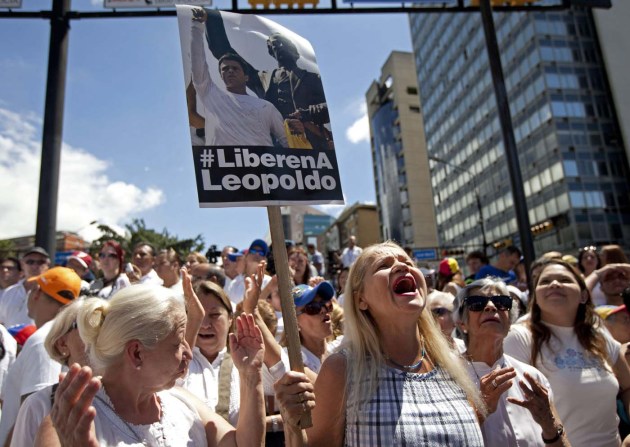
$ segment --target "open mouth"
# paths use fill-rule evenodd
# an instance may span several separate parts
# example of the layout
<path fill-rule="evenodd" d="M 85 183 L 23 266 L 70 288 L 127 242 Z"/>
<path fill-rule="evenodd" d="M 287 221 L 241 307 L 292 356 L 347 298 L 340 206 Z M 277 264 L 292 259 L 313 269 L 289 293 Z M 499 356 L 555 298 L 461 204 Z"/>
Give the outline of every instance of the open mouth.
<path fill-rule="evenodd" d="M 398 278 L 393 285 L 393 289 L 394 293 L 401 295 L 410 294 L 415 294 L 417 287 L 416 281 L 414 277 L 409 275 Z"/>
<path fill-rule="evenodd" d="M 198 338 L 209 340 L 214 338 L 217 336 L 214 334 L 206 334 L 198 333 Z"/>

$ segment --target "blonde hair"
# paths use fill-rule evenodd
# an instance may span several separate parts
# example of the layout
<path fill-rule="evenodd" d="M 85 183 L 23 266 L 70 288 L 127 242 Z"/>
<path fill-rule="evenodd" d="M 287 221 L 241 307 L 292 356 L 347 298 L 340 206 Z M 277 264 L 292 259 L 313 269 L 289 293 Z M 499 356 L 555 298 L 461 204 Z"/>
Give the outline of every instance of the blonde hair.
<path fill-rule="evenodd" d="M 66 364 L 68 356 L 63 356 L 56 347 L 56 342 L 71 330 L 73 324 L 76 320 L 79 312 L 85 303 L 85 299 L 79 298 L 62 307 L 61 309 L 54 319 L 50 330 L 44 341 L 44 345 L 47 352 L 52 359 L 63 365 Z"/>
<path fill-rule="evenodd" d="M 80 337 L 84 341 L 91 365 L 96 372 L 100 374 L 121 359 L 128 341 L 137 340 L 147 348 L 151 348 L 164 339 L 187 320 L 184 305 L 171 290 L 160 286 L 143 284 L 138 284 L 121 289 L 108 301 L 98 298 L 87 299 L 77 315 L 77 321 Z"/>
<path fill-rule="evenodd" d="M 347 396 L 346 408 L 353 408 L 357 413 L 361 406 L 367 403 L 378 387 L 378 371 L 386 364 L 377 325 L 370 313 L 359 309 L 358 304 L 358 297 L 363 291 L 364 282 L 370 268 L 378 258 L 389 255 L 409 257 L 405 251 L 391 240 L 383 243 L 367 247 L 352 265 L 346 285 L 344 305 L 344 338 L 343 345 L 347 357 L 346 383 L 361 384 L 362 386 L 354 386 L 354 391 Z M 423 311 L 418 320 L 417 327 L 420 334 L 425 340 L 426 354 L 436 366 L 443 368 L 463 390 L 471 403 L 475 405 L 479 411 L 484 412 L 485 408 L 478 390 L 468 376 L 460 358 L 453 353 L 436 322 L 429 312 Z M 351 414 L 350 419 L 354 418 L 357 414 Z"/>

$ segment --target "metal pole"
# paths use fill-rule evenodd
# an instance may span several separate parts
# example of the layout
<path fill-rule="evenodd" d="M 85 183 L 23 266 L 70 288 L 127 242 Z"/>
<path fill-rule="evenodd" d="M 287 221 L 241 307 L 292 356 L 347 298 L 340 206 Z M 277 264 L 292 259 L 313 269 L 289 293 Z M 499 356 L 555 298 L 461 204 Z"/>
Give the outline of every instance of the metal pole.
<path fill-rule="evenodd" d="M 512 189 L 513 201 L 526 271 L 529 275 L 529 268 L 535 257 L 535 253 L 522 178 L 507 95 L 493 18 L 490 0 L 480 0 L 480 6 L 489 62 L 491 71 L 504 143 L 505 151 Z"/>
<path fill-rule="evenodd" d="M 43 130 L 38 207 L 36 227 L 36 244 L 46 249 L 53 260 L 55 255 L 56 245 L 56 224 L 63 121 L 66 78 L 69 24 L 68 13 L 70 6 L 70 0 L 54 0 L 51 18 L 51 33 Z"/>

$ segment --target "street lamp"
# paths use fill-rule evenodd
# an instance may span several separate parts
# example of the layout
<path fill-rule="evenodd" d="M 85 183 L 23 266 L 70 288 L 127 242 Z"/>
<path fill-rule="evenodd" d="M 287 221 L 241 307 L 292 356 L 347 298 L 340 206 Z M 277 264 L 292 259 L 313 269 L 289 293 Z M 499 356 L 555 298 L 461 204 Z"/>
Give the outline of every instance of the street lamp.
<path fill-rule="evenodd" d="M 441 158 L 435 156 L 429 155 L 428 159 L 446 165 L 450 167 L 454 170 L 458 172 L 466 174 L 469 178 L 473 184 L 477 210 L 479 215 L 479 224 L 481 229 L 482 237 L 483 254 L 487 257 L 487 242 L 485 228 L 482 211 L 482 208 L 479 191 L 475 178 L 469 171 L 459 166 L 455 165 L 448 161 Z"/>

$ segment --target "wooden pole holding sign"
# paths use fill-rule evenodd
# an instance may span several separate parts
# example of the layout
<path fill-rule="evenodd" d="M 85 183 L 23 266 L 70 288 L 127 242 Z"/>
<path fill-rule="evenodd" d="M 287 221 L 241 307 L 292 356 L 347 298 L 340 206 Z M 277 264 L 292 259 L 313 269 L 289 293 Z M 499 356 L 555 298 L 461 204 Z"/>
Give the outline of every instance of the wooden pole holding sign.
<path fill-rule="evenodd" d="M 278 285 L 281 302 L 281 306 L 287 343 L 288 352 L 291 370 L 303 373 L 304 371 L 298 327 L 294 301 L 291 295 L 291 280 L 285 243 L 285 236 L 282 221 L 281 211 L 279 206 L 267 206 L 273 253 L 278 281 Z M 300 427 L 304 429 L 312 426 L 311 414 L 309 410 L 302 417 L 300 421 Z"/>

